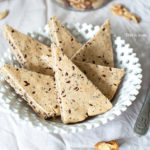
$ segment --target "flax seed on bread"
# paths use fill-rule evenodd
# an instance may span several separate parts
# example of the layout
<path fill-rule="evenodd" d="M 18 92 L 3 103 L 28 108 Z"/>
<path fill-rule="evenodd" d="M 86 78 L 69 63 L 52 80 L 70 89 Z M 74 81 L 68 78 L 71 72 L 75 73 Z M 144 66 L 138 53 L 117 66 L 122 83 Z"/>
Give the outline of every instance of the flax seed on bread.
<path fill-rule="evenodd" d="M 54 78 L 51 76 L 41 74 L 34 72 L 29 71 L 25 69 L 18 68 L 5 64 L 4 67 L 1 68 L 0 72 L 1 74 L 8 83 L 13 87 L 17 94 L 19 94 L 22 98 L 28 102 L 28 103 L 37 114 L 41 117 L 45 119 L 48 118 L 55 116 L 59 116 L 60 114 L 60 110 L 59 105 L 57 101 L 57 92 L 55 86 Z"/>

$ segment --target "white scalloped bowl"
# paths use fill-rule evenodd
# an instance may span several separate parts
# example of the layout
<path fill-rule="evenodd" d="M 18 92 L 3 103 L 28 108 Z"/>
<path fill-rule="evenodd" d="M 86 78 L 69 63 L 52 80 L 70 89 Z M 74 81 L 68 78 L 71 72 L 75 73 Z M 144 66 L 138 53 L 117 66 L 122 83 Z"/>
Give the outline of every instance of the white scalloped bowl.
<path fill-rule="evenodd" d="M 43 120 L 39 118 L 27 104 L 27 103 L 18 96 L 10 86 L 6 83 L 2 77 L 0 77 L 0 96 L 2 105 L 3 105 L 17 117 L 22 121 L 47 132 L 60 133 L 69 132 L 73 132 L 73 133 L 93 128 L 100 126 L 100 124 L 104 124 L 118 116 L 127 109 L 127 107 L 131 105 L 134 100 L 135 100 L 140 88 L 141 88 L 142 76 L 141 72 L 142 72 L 141 66 L 139 63 L 139 59 L 137 58 L 135 53 L 133 53 L 133 49 L 123 40 L 119 37 L 113 35 L 113 42 L 115 61 L 115 67 L 125 69 L 125 76 L 122 83 L 119 88 L 117 93 L 113 100 L 114 107 L 106 113 L 93 117 L 84 121 L 84 122 L 68 125 L 63 124 L 60 120 L 60 118 L 56 120 Z M 84 24 L 80 24 L 78 23 L 73 25 L 69 24 L 66 24 L 67 27 L 78 40 L 83 43 L 94 35 L 98 30 L 100 26 L 95 26 Z M 39 29 L 38 31 L 28 34 L 32 37 L 48 45 L 50 44 L 48 25 L 43 29 Z M 4 53 L 3 59 L 2 57 L 1 62 L 1 66 L 5 63 L 11 64 L 15 66 L 19 65 L 15 58 L 12 54 L 10 50 L 9 50 Z"/>

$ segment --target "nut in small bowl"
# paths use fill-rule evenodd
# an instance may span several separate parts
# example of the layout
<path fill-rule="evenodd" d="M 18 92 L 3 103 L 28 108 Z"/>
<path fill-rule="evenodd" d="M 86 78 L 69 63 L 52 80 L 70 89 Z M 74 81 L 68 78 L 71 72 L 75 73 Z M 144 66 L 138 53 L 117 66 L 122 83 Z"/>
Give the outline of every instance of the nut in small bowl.
<path fill-rule="evenodd" d="M 104 2 L 104 0 L 56 0 L 57 3 L 65 8 L 73 10 L 85 11 L 90 10 L 96 9 L 100 7 Z"/>

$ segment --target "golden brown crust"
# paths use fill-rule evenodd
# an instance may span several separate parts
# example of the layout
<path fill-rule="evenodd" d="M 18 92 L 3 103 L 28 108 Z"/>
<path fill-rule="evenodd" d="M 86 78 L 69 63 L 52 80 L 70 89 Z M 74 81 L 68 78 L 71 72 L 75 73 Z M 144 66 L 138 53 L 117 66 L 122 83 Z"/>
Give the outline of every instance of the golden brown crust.
<path fill-rule="evenodd" d="M 95 150 L 109 150 L 107 149 L 112 150 L 117 150 L 119 147 L 119 143 L 118 145 L 117 141 L 113 140 L 111 141 L 104 141 L 96 143 L 94 147 L 97 149 Z"/>

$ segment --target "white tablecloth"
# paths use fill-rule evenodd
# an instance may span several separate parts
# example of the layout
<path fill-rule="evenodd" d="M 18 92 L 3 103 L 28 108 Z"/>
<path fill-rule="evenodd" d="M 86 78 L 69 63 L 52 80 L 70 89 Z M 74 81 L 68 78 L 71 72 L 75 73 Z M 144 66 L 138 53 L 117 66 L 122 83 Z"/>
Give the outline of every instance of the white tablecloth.
<path fill-rule="evenodd" d="M 128 42 L 129 42 L 139 58 L 142 65 L 143 71 L 143 85 L 138 96 L 136 101 L 122 115 L 118 117 L 114 120 L 106 124 L 94 129 L 85 131 L 80 133 L 72 134 L 49 134 L 31 127 L 27 124 L 22 123 L 21 120 L 18 120 L 1 105 L 1 98 L 0 101 L 0 150 L 67 150 L 92 150 L 95 143 L 99 141 L 117 139 L 120 145 L 120 150 L 150 150 L 150 130 L 145 136 L 139 137 L 133 132 L 133 128 L 134 124 L 143 102 L 145 97 L 146 91 L 150 82 L 149 83 L 150 69 L 150 45 L 149 47 L 150 39 L 150 4 L 149 0 L 118 0 L 112 1 L 102 8 L 96 11 L 88 12 L 78 12 L 68 11 L 53 4 L 51 0 L 0 0 L 0 11 L 7 9 L 10 11 L 9 15 L 5 19 L 0 21 L 0 53 L 3 53 L 8 46 L 7 42 L 4 39 L 1 30 L 3 25 L 8 24 L 12 26 L 25 33 L 36 29 L 43 26 L 47 23 L 47 19 L 54 15 L 58 17 L 62 22 L 71 22 L 90 23 L 96 25 L 101 25 L 105 19 L 110 18 L 112 28 L 112 32 L 123 37 Z M 142 20 L 140 24 L 137 24 L 111 14 L 109 9 L 112 4 L 117 2 L 123 4 L 133 12 L 140 16 Z"/>

